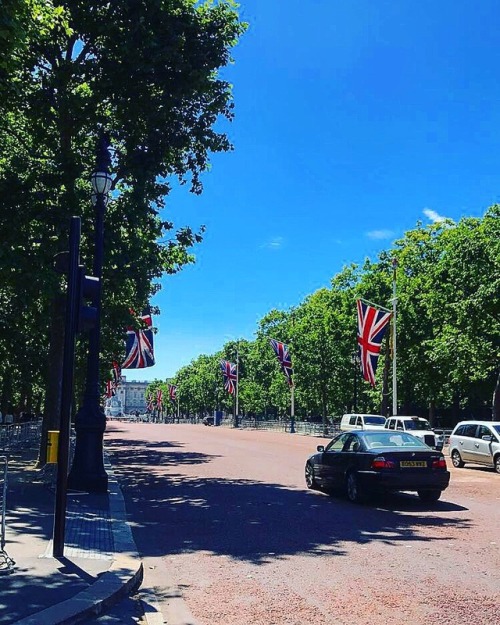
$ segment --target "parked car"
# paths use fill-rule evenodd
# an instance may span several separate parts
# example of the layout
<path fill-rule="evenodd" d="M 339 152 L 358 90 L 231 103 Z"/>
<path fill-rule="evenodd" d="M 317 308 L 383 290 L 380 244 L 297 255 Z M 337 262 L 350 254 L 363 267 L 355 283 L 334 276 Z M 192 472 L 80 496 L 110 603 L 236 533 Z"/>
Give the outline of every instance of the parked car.
<path fill-rule="evenodd" d="M 482 421 L 464 421 L 457 424 L 450 436 L 449 447 L 449 453 L 454 467 L 459 468 L 463 467 L 467 463 L 473 463 L 495 468 L 496 473 L 500 473 L 500 422 Z"/>
<path fill-rule="evenodd" d="M 341 431 L 351 431 L 357 429 L 383 429 L 386 422 L 386 418 L 380 415 L 362 414 L 344 414 L 341 419 L 340 428 Z"/>
<path fill-rule="evenodd" d="M 385 428 L 391 430 L 408 432 L 421 440 L 430 447 L 438 450 L 442 450 L 444 443 L 444 436 L 441 434 L 436 434 L 432 429 L 428 420 L 420 417 L 412 416 L 393 416 L 388 418 L 385 424 Z"/>
<path fill-rule="evenodd" d="M 203 421 L 202 421 L 205 426 L 213 426 L 214 424 L 214 416 L 207 416 L 203 418 Z"/>
<path fill-rule="evenodd" d="M 416 491 L 421 500 L 427 502 L 436 502 L 449 484 L 450 475 L 443 454 L 430 448 L 418 438 L 408 433 L 400 431 L 382 431 L 357 430 L 336 435 L 326 447 L 319 445 L 316 453 L 307 459 L 305 467 L 306 486 L 311 489 L 322 488 L 329 490 L 340 489 L 345 491 L 349 500 L 353 502 L 361 501 L 366 494 L 379 491 Z"/>

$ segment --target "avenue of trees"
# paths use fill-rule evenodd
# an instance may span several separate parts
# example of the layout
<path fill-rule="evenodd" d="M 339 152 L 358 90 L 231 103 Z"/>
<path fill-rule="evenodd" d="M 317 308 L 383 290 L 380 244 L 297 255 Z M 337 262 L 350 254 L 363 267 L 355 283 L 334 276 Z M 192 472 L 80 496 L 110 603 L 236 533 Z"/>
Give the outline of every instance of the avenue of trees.
<path fill-rule="evenodd" d="M 233 118 L 232 88 L 220 72 L 232 62 L 231 51 L 244 31 L 233 0 L 109 0 L 5 0 L 0 19 L 0 403 L 1 411 L 44 411 L 44 429 L 58 429 L 64 317 L 64 278 L 54 271 L 54 256 L 67 248 L 70 216 L 82 216 L 82 262 L 91 274 L 93 250 L 94 212 L 90 199 L 90 175 L 95 166 L 96 147 L 100 132 L 106 132 L 110 139 L 114 185 L 105 218 L 105 250 L 102 328 L 102 379 L 106 378 L 113 356 L 121 362 L 124 354 L 124 329 L 133 322 L 128 309 L 141 311 L 158 288 L 160 276 L 176 272 L 194 260 L 191 248 L 202 240 L 203 226 L 177 225 L 168 220 L 166 202 L 174 178 L 196 194 L 202 191 L 201 174 L 208 169 L 210 154 L 233 149 L 226 135 L 215 129 L 216 120 Z M 78 346 L 76 396 L 81 395 L 86 340 Z"/>
<path fill-rule="evenodd" d="M 234 400 L 224 389 L 219 364 L 221 357 L 235 363 L 238 348 L 240 365 L 239 411 L 241 415 L 283 417 L 290 414 L 290 391 L 268 339 L 273 338 L 289 344 L 294 368 L 296 418 L 306 419 L 339 415 L 353 408 L 355 374 L 357 377 L 357 407 L 359 411 L 389 414 L 392 408 L 391 341 L 384 341 L 377 371 L 377 385 L 373 389 L 361 377 L 352 360 L 356 345 L 357 317 L 355 299 L 362 298 L 391 309 L 393 272 L 392 260 L 397 258 L 397 381 L 399 414 L 428 416 L 433 423 L 453 424 L 460 418 L 470 417 L 500 420 L 500 205 L 494 205 L 480 218 L 464 218 L 458 223 L 444 221 L 424 227 L 420 224 L 395 243 L 393 249 L 382 252 L 374 263 L 368 259 L 362 267 L 354 265 L 345 268 L 331 280 L 331 286 L 314 292 L 296 307 L 284 311 L 272 310 L 260 320 L 253 341 L 244 340 L 227 342 L 217 354 L 200 356 L 177 372 L 171 380 L 151 383 L 151 392 L 161 385 L 167 398 L 168 383 L 177 384 L 181 413 L 203 415 L 217 407 L 232 413 Z"/>

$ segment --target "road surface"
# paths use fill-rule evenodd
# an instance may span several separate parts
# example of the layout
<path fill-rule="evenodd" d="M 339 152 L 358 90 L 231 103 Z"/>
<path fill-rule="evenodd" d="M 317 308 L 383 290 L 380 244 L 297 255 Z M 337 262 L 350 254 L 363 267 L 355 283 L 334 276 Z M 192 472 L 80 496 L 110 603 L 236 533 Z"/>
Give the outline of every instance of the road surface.
<path fill-rule="evenodd" d="M 353 505 L 343 498 L 306 490 L 303 473 L 305 460 L 325 439 L 283 433 L 175 424 L 122 423 L 110 421 L 106 435 L 106 447 L 123 490 L 136 544 L 144 560 L 147 582 L 155 586 L 162 610 L 171 605 L 170 593 L 176 583 L 181 589 L 186 606 L 200 625 L 423 625 L 427 623 L 470 625 L 498 625 L 500 621 L 500 475 L 482 468 L 451 469 L 451 485 L 437 504 L 422 504 L 415 495 L 396 495 L 376 500 L 368 505 Z"/>

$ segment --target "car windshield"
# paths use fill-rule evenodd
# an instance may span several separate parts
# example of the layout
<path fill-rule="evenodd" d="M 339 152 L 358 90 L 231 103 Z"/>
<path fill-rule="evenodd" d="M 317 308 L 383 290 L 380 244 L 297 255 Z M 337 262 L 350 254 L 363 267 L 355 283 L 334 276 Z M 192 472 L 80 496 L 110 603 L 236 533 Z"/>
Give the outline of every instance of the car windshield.
<path fill-rule="evenodd" d="M 493 428 L 496 432 L 496 433 L 500 435 L 500 425 L 494 425 Z"/>
<path fill-rule="evenodd" d="M 365 416 L 364 419 L 365 425 L 384 425 L 386 421 L 385 417 L 379 416 Z"/>
<path fill-rule="evenodd" d="M 402 446 L 407 447 L 416 447 L 428 449 L 427 445 L 420 440 L 410 434 L 398 431 L 396 432 L 365 433 L 364 437 L 365 443 L 368 449 L 374 449 L 378 447 L 398 447 Z"/>
<path fill-rule="evenodd" d="M 430 424 L 427 420 L 423 419 L 410 419 L 412 420 L 405 421 L 406 429 L 409 430 L 430 430 L 431 428 Z"/>

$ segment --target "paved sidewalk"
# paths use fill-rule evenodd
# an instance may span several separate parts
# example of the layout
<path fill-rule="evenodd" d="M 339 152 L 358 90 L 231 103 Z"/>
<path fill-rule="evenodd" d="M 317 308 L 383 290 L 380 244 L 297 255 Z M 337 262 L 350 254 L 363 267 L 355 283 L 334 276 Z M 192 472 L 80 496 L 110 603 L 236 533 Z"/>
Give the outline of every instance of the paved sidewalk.
<path fill-rule="evenodd" d="M 41 472 L 34 469 L 37 450 L 32 447 L 1 453 L 8 457 L 8 478 L 5 552 L 15 563 L 10 573 L 5 573 L 5 567 L 0 569 L 0 625 L 68 625 L 94 618 L 122 599 L 139 586 L 142 580 L 143 568 L 126 517 L 123 496 L 110 466 L 106 466 L 109 478 L 108 494 L 68 494 L 64 558 L 52 558 L 52 540 L 55 496 L 53 481 L 47 471 Z"/>

